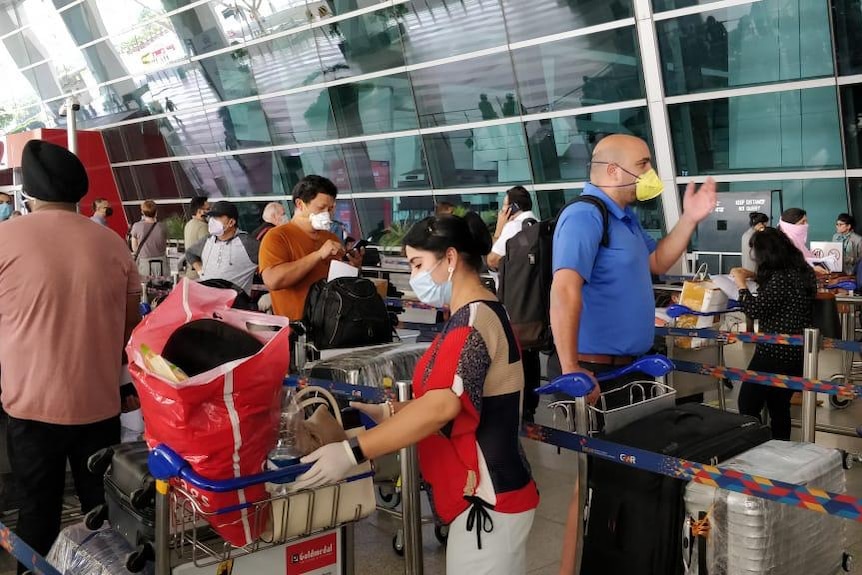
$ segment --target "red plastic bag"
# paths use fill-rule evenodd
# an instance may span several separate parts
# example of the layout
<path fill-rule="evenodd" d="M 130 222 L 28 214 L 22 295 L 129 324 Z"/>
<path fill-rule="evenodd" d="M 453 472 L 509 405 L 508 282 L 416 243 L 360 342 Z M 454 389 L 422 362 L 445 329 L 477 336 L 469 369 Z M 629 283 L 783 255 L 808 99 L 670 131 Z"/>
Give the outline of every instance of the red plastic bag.
<path fill-rule="evenodd" d="M 230 309 L 235 291 L 211 288 L 184 280 L 133 332 L 127 347 L 130 373 L 140 398 L 145 427 L 145 437 L 150 447 L 163 443 L 185 458 L 196 472 L 209 479 L 222 480 L 259 473 L 277 438 L 282 384 L 289 367 L 289 330 L 287 318 Z M 179 383 L 174 383 L 146 370 L 139 349 L 145 344 L 159 355 L 173 331 L 189 321 L 213 317 L 247 330 L 266 344 L 255 356 L 233 361 Z M 257 517 L 252 508 L 208 517 L 209 522 L 226 541 L 238 546 L 252 543 L 267 526 L 266 517 Z M 268 499 L 264 485 L 226 493 L 202 492 L 188 489 L 204 512 L 212 512 L 228 507 Z"/>

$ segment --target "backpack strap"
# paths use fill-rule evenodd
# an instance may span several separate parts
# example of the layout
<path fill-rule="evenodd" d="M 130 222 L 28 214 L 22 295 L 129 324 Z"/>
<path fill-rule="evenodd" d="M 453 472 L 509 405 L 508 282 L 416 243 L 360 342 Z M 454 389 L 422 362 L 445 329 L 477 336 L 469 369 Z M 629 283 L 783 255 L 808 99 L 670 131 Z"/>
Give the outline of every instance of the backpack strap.
<path fill-rule="evenodd" d="M 603 247 L 607 248 L 609 245 L 609 213 L 606 205 L 600 198 L 593 196 L 581 194 L 577 197 L 565 205 L 557 216 L 557 220 L 563 211 L 573 204 L 581 202 L 589 203 L 598 209 L 601 215 L 603 228 L 602 237 L 600 244 Z"/>

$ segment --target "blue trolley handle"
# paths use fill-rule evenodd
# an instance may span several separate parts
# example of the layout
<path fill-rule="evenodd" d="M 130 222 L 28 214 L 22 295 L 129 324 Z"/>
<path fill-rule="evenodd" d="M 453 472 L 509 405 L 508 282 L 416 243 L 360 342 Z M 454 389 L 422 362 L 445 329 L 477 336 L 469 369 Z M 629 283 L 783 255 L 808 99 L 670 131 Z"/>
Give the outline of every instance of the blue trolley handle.
<path fill-rule="evenodd" d="M 675 368 L 673 362 L 663 355 L 649 355 L 640 358 L 626 366 L 596 375 L 596 381 L 606 381 L 634 373 L 644 373 L 653 377 L 661 377 L 667 374 Z M 574 397 L 583 397 L 589 394 L 593 387 L 593 381 L 584 373 L 572 373 L 560 376 L 550 383 L 536 389 L 535 393 L 539 394 L 562 393 Z"/>
<path fill-rule="evenodd" d="M 204 477 L 195 472 L 183 458 L 164 444 L 160 444 L 151 451 L 148 457 L 148 465 L 151 473 L 155 479 L 166 481 L 170 479 L 177 478 L 184 480 L 190 485 L 196 488 L 216 493 L 222 493 L 234 491 L 265 483 L 289 483 L 311 468 L 312 464 L 298 464 L 274 470 L 227 480 L 212 480 Z"/>
<path fill-rule="evenodd" d="M 846 280 L 837 283 L 826 286 L 826 289 L 841 289 L 849 291 L 854 291 L 857 289 L 857 285 L 855 281 Z"/>
<path fill-rule="evenodd" d="M 708 317 L 717 316 L 735 310 L 740 309 L 740 304 L 735 300 L 729 300 L 727 308 L 724 310 L 712 312 L 701 312 L 695 311 L 688 307 L 680 304 L 674 304 L 668 307 L 666 312 L 668 316 L 674 319 L 686 315 L 690 315 Z"/>

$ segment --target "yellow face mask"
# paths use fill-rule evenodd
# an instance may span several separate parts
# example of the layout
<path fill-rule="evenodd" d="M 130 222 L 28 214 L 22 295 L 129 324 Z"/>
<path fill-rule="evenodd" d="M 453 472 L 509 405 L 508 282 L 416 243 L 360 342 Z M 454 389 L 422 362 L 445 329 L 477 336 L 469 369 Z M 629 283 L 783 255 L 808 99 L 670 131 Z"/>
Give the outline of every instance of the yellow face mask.
<path fill-rule="evenodd" d="M 651 169 L 638 177 L 636 181 L 636 196 L 638 201 L 647 201 L 655 198 L 662 194 L 664 188 L 663 183 L 654 169 Z"/>
<path fill-rule="evenodd" d="M 662 194 L 664 188 L 663 183 L 654 169 L 651 169 L 641 175 L 637 175 L 616 164 L 620 169 L 635 178 L 636 192 L 636 197 L 638 201 L 648 201 L 657 197 Z M 593 164 L 609 164 L 609 162 L 600 162 L 594 161 Z M 626 187 L 632 184 L 627 184 L 616 187 Z"/>

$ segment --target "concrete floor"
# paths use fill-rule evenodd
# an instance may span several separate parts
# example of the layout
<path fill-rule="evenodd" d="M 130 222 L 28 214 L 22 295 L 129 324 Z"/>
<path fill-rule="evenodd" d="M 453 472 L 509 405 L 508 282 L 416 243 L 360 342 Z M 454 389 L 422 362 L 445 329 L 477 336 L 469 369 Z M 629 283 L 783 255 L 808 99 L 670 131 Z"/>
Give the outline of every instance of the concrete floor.
<path fill-rule="evenodd" d="M 575 454 L 568 452 L 558 453 L 554 447 L 525 440 L 525 448 L 541 493 L 541 501 L 532 530 L 528 547 L 528 572 L 532 575 L 557 575 L 559 566 L 559 557 L 566 514 L 577 466 Z M 386 514 L 378 512 L 357 525 L 357 575 L 378 575 L 404 572 L 403 561 L 392 551 L 392 539 L 398 527 L 398 522 Z M 445 571 L 445 548 L 437 543 L 431 525 L 424 528 L 424 557 L 425 573 L 429 575 L 443 575 Z M 857 400 L 850 408 L 840 411 L 833 410 L 824 403 L 817 411 L 818 422 L 847 426 L 855 426 L 862 422 L 862 401 Z M 858 453 L 862 452 L 862 439 L 817 433 L 817 444 L 845 449 Z M 749 345 L 736 344 L 726 349 L 726 365 L 744 367 L 753 348 Z M 858 560 L 862 560 L 862 523 L 848 521 L 848 547 Z M 827 377 L 839 370 L 840 355 L 829 350 L 821 355 L 821 377 Z M 862 464 L 847 472 L 848 493 L 856 497 L 862 497 Z M 14 574 L 10 558 L 6 556 L 0 558 L 0 575 Z M 540 410 L 538 422 L 547 425 L 551 424 L 548 410 Z M 736 407 L 732 395 L 728 404 L 729 408 Z"/>

